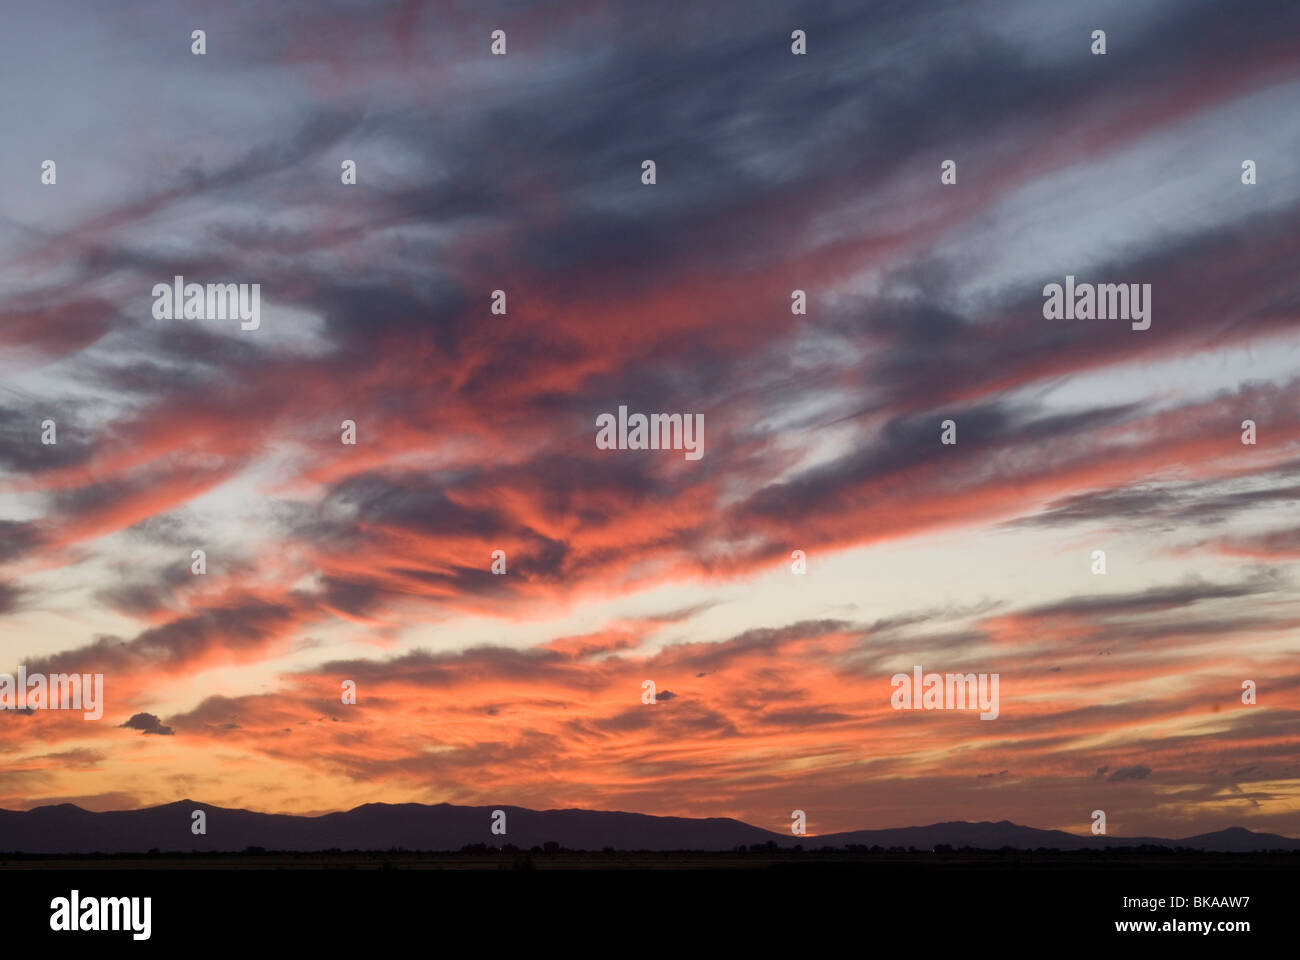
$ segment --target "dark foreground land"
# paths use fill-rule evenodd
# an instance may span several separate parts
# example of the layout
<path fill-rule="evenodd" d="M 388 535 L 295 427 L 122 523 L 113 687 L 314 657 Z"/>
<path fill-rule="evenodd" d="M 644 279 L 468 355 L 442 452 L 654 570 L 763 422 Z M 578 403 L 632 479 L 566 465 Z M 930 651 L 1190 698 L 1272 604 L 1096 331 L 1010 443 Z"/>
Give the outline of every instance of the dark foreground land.
<path fill-rule="evenodd" d="M 337 871 L 366 870 L 405 871 L 488 871 L 511 870 L 582 871 L 786 871 L 815 872 L 903 870 L 910 871 L 1039 871 L 1050 872 L 1228 870 L 1300 871 L 1300 852 L 1250 853 L 1209 853 L 1200 851 L 1141 848 L 1082 852 L 1042 851 L 915 850 L 831 851 L 672 852 L 523 850 L 485 848 L 452 852 L 372 851 L 275 852 L 254 849 L 235 853 L 199 853 L 101 854 L 73 856 L 0 852 L 0 870 L 69 871 Z"/>
<path fill-rule="evenodd" d="M 129 950 L 232 946 L 374 948 L 376 943 L 470 944 L 484 956 L 535 954 L 545 943 L 576 957 L 609 955 L 620 949 L 685 951 L 687 956 L 766 956 L 786 950 L 814 958 L 923 944 L 980 955 L 989 944 L 1015 945 L 1009 956 L 1029 955 L 1046 943 L 1109 947 L 1127 939 L 1126 953 L 1228 955 L 1296 944 L 1295 904 L 1300 853 L 1242 854 L 1140 849 L 1079 852 L 1015 851 L 769 851 L 716 853 L 469 849 L 458 852 L 223 853 L 72 857 L 0 854 L 0 918 L 10 942 Z M 152 925 L 149 943 L 140 945 L 124 932 L 50 932 L 54 898 L 70 898 L 74 890 L 80 898 L 150 897 Z M 1132 921 L 1153 922 L 1154 930 L 1119 928 Z M 1231 929 L 1199 930 L 1205 922 L 1234 924 Z"/>

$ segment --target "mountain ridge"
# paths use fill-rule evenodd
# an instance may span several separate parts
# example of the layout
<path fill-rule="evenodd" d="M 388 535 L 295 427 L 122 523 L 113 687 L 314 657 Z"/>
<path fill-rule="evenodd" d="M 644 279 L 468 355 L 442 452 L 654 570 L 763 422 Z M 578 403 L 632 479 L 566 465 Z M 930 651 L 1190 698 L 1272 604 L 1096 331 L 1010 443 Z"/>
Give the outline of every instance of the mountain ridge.
<path fill-rule="evenodd" d="M 781 847 L 915 847 L 926 851 L 940 845 L 994 850 L 1050 848 L 1073 851 L 1126 846 L 1182 847 L 1210 852 L 1299 851 L 1300 840 L 1236 826 L 1180 839 L 1081 835 L 1024 826 L 1008 821 L 948 821 L 935 824 L 797 836 L 770 831 L 730 817 L 692 818 L 573 808 L 538 810 L 505 804 L 490 806 L 370 802 L 345 810 L 312 815 L 264 813 L 185 800 L 133 810 L 93 812 L 71 803 L 43 805 L 24 811 L 0 810 L 0 851 L 13 853 L 64 854 L 170 852 L 239 852 L 251 847 L 282 851 L 373 850 L 451 851 L 473 844 L 527 848 L 553 843 L 572 850 L 723 851 L 769 842 Z M 505 811 L 506 834 L 492 834 L 493 811 Z M 206 834 L 192 834 L 193 811 L 204 811 Z"/>

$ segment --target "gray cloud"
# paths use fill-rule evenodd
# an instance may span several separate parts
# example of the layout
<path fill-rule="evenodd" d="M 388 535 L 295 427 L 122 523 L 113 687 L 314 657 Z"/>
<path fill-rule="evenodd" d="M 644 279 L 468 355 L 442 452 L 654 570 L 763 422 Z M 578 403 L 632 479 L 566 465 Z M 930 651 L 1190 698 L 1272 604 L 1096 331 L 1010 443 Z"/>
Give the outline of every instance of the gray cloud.
<path fill-rule="evenodd" d="M 125 728 L 138 730 L 147 735 L 151 734 L 158 735 L 173 735 L 175 731 L 170 727 L 162 724 L 157 716 L 147 713 L 137 713 L 124 723 L 120 725 Z"/>
<path fill-rule="evenodd" d="M 1146 779 L 1152 772 L 1150 768 L 1140 764 L 1117 769 L 1107 777 L 1107 782 L 1119 782 Z"/>

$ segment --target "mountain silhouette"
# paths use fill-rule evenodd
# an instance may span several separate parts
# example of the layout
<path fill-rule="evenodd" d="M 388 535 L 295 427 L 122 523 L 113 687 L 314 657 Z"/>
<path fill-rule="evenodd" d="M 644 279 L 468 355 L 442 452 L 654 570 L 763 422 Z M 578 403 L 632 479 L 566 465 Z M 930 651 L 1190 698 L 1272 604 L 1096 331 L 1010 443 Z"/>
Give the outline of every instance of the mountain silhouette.
<path fill-rule="evenodd" d="M 550 842 L 573 850 L 677 850 L 730 851 L 738 847 L 771 842 L 786 849 L 800 843 L 807 849 L 855 845 L 930 849 L 942 843 L 953 847 L 1080 850 L 1122 846 L 1155 845 L 1218 852 L 1300 850 L 1300 839 L 1257 833 L 1238 827 L 1179 840 L 1139 837 L 1101 837 L 1025 827 L 1009 822 L 952 822 L 922 826 L 798 837 L 765 830 L 731 818 L 697 819 L 574 809 L 538 811 L 512 806 L 485 807 L 370 803 L 345 811 L 310 817 L 224 808 L 189 800 L 131 811 L 91 812 L 71 804 L 43 806 L 27 811 L 0 811 L 0 851 L 14 853 L 67 854 L 169 852 L 237 852 L 253 846 L 277 851 L 391 850 L 451 851 L 472 844 L 529 848 Z M 506 812 L 506 835 L 492 834 L 493 810 Z M 206 815 L 206 834 L 191 833 L 192 814 L 199 809 Z"/>
<path fill-rule="evenodd" d="M 811 838 L 810 846 L 818 847 L 827 844 L 837 847 L 856 845 L 929 849 L 938 844 L 994 850 L 1009 847 L 1021 850 L 1043 848 L 1072 851 L 1149 845 L 1171 847 L 1182 847 L 1209 852 L 1249 852 L 1271 850 L 1300 850 L 1300 840 L 1271 834 L 1257 833 L 1238 827 L 1181 839 L 1083 835 L 1077 835 L 1057 830 L 1045 830 L 1021 826 L 1005 820 L 997 822 L 970 822 L 960 821 L 913 827 L 845 832 Z"/>

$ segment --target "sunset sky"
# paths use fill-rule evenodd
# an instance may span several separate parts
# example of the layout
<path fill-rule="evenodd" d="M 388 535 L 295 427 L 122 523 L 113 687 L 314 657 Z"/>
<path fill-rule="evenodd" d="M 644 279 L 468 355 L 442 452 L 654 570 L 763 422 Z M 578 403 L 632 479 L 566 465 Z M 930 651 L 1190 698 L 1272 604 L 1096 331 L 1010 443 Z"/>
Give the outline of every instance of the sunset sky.
<path fill-rule="evenodd" d="M 1237 825 L 1300 837 L 1300 4 L 1292 2 L 820 2 L 106 3 L 18 0 L 5 4 L 0 159 L 0 671 L 104 673 L 105 714 L 0 711 L 0 809 L 70 802 L 101 811 L 196 799 L 268 812 L 319 813 L 377 801 L 596 808 L 693 817 L 731 816 L 782 832 L 801 808 L 812 832 L 993 819 L 1084 833 L 1102 808 L 1111 834 L 1177 837 Z M 1000 674 L 1000 714 L 892 710 L 890 676 L 914 669 Z M 596 417 L 619 409 L 704 414 L 704 454 L 596 449 Z M 1152 321 L 1043 319 L 1043 286 L 1065 279 L 1152 285 Z M 154 319 L 152 286 L 186 282 L 261 284 L 261 321 Z M 492 30 L 507 31 L 507 55 L 490 54 Z M 494 289 L 507 291 L 507 316 L 490 313 Z M 794 289 L 807 291 L 807 316 L 791 314 Z M 793 30 L 807 31 L 807 55 L 791 54 Z M 356 161 L 357 185 L 340 183 L 342 161 Z M 43 420 L 57 422 L 57 445 L 41 444 Z M 207 575 L 191 574 L 193 550 L 206 551 Z M 206 30 L 206 54 L 191 54 L 192 30 Z"/>

